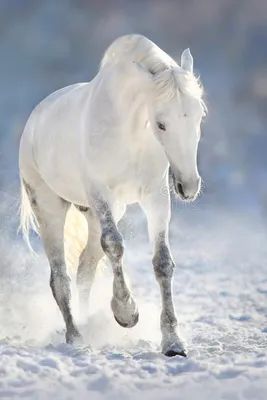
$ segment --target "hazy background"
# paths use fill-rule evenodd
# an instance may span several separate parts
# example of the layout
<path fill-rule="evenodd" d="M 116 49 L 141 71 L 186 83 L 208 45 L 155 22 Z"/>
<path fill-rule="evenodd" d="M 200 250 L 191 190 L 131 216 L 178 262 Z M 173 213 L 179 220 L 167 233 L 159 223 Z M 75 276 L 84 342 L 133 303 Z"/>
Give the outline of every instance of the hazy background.
<path fill-rule="evenodd" d="M 151 398 L 247 399 L 266 400 L 267 270 L 267 133 L 267 0 L 261 0 L 43 0 L 0 0 L 0 354 L 0 397 L 49 398 L 74 398 L 84 389 L 87 397 L 90 389 L 104 393 L 110 387 L 123 387 L 127 394 L 129 390 L 144 388 L 156 390 Z M 41 242 L 35 237 L 34 246 L 41 256 L 34 260 L 17 232 L 19 183 L 17 158 L 19 139 L 27 119 L 34 106 L 50 93 L 72 83 L 91 80 L 95 76 L 103 53 L 114 38 L 127 33 L 140 33 L 146 35 L 179 62 L 182 49 L 190 47 L 194 57 L 196 73 L 201 76 L 209 112 L 202 129 L 203 133 L 199 151 L 199 169 L 205 183 L 204 192 L 194 204 L 186 205 L 174 199 L 171 226 L 171 246 L 177 267 L 174 282 L 174 296 L 181 330 L 189 344 L 189 358 L 157 361 L 160 341 L 159 323 L 160 299 L 158 284 L 154 278 L 144 217 L 137 207 L 133 207 L 120 225 L 126 242 L 125 263 L 140 310 L 140 323 L 131 330 L 124 330 L 115 323 L 109 306 L 112 288 L 112 272 L 108 267 L 93 286 L 89 323 L 83 327 L 85 342 L 101 349 L 99 357 L 93 352 L 92 364 L 98 367 L 96 376 L 87 371 L 89 353 L 83 361 L 64 346 L 63 320 L 52 296 L 49 284 L 49 265 L 41 250 Z M 143 362 L 136 353 L 148 353 L 147 375 L 143 374 Z M 120 345 L 129 352 L 130 357 L 119 354 L 114 346 Z M 163 395 L 156 391 L 165 382 L 171 382 Z M 125 397 L 112 395 L 108 392 L 108 399 Z M 169 393 L 170 387 L 176 391 L 173 397 Z M 43 367 L 52 364 L 53 368 Z"/>
<path fill-rule="evenodd" d="M 185 206 L 179 203 L 175 206 L 174 219 L 178 207 L 181 225 L 187 226 L 190 235 L 196 227 L 204 226 L 211 233 L 220 231 L 220 222 L 214 217 L 220 215 L 223 221 L 223 234 L 229 237 L 233 236 L 233 227 L 250 218 L 254 227 L 245 231 L 239 228 L 239 238 L 245 235 L 248 245 L 255 232 L 264 229 L 267 215 L 267 137 L 266 133 L 267 111 L 267 4 L 266 0 L 189 0 L 185 1 L 129 0 L 56 0 L 0 0 L 0 197 L 1 201 L 0 214 L 1 228 L 2 271 L 13 263 L 15 246 L 20 246 L 21 238 L 16 236 L 18 221 L 16 213 L 19 187 L 17 159 L 19 138 L 30 112 L 39 101 L 53 91 L 67 85 L 92 79 L 97 72 L 101 57 L 112 40 L 121 35 L 129 33 L 141 33 L 154 41 L 179 62 L 182 50 L 189 46 L 194 56 L 196 73 L 200 74 L 205 90 L 209 113 L 203 125 L 203 134 L 199 150 L 199 168 L 205 183 L 204 192 L 195 205 Z M 136 221 L 130 227 L 140 231 L 140 226 Z M 242 246 L 242 252 L 249 252 L 249 248 Z M 178 238 L 182 241 L 183 231 Z"/>

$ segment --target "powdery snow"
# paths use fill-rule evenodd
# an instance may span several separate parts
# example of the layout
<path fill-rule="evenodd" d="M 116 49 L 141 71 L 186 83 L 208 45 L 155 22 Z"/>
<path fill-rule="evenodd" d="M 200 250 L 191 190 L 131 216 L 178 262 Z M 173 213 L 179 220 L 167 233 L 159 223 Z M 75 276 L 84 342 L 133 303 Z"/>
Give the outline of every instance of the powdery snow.
<path fill-rule="evenodd" d="M 92 291 L 88 320 L 80 324 L 87 346 L 75 348 L 65 344 L 62 318 L 50 293 L 48 264 L 42 254 L 37 260 L 31 260 L 23 243 L 12 245 L 9 253 L 10 241 L 6 241 L 1 250 L 6 266 L 1 280 L 0 329 L 0 398 L 51 399 L 143 399 L 254 400 L 265 400 L 267 396 L 267 302 L 266 236 L 259 217 L 252 214 L 250 219 L 236 214 L 220 215 L 201 211 L 200 219 L 196 207 L 182 208 L 181 213 L 174 213 L 171 226 L 171 245 L 177 265 L 174 283 L 175 301 L 182 334 L 188 342 L 189 352 L 187 359 L 177 357 L 169 359 L 160 353 L 159 311 L 160 307 L 159 289 L 154 277 L 150 260 L 151 256 L 144 224 L 141 214 L 135 210 L 125 220 L 123 228 L 126 234 L 126 271 L 139 304 L 140 320 L 136 327 L 126 330 L 116 324 L 109 307 L 112 285 L 112 276 L 108 267 L 99 273 Z M 73 288 L 73 310 L 77 316 L 76 292 Z"/>

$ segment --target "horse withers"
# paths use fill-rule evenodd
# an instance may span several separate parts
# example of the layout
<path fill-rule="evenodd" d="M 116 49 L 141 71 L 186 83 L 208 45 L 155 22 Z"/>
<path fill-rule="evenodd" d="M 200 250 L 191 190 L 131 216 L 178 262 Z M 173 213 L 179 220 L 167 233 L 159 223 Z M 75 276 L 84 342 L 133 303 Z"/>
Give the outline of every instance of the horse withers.
<path fill-rule="evenodd" d="M 162 190 L 168 186 L 168 171 L 170 166 L 175 191 L 182 200 L 193 201 L 200 191 L 201 181 L 197 166 L 197 156 L 201 121 L 205 111 L 205 105 L 202 99 L 202 88 L 193 72 L 193 58 L 188 48 L 182 53 L 180 66 L 169 56 L 151 41 L 140 35 L 128 35 L 119 38 L 113 42 L 104 55 L 99 72 L 91 82 L 72 85 L 55 92 L 43 100 L 34 110 L 28 120 L 20 141 L 19 162 L 21 181 L 21 229 L 28 244 L 30 228 L 39 231 L 51 269 L 50 286 L 66 325 L 66 342 L 73 343 L 81 340 L 81 335 L 74 320 L 70 304 L 70 284 L 67 271 L 64 244 L 64 228 L 66 216 L 73 212 L 74 206 L 86 217 L 88 228 L 87 242 L 79 260 L 77 275 L 80 309 L 87 312 L 89 294 L 97 266 L 104 255 L 109 259 L 114 275 L 111 306 L 115 319 L 121 326 L 131 328 L 138 322 L 139 314 L 135 300 L 125 281 L 123 266 L 124 244 L 116 225 L 124 213 L 127 204 L 138 202 L 146 214 L 150 240 L 153 247 L 153 263 L 155 275 L 160 287 L 162 301 L 161 324 L 163 353 L 168 356 L 180 355 L 186 357 L 186 347 L 178 332 L 172 292 L 172 282 L 174 263 L 169 247 L 168 234 L 171 211 L 169 190 Z"/>

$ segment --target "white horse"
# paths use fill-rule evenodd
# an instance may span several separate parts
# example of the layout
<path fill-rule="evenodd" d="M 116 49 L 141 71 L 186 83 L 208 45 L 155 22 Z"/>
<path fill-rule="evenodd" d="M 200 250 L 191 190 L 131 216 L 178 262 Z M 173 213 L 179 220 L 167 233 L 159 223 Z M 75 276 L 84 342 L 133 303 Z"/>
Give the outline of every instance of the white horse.
<path fill-rule="evenodd" d="M 19 164 L 21 179 L 21 228 L 29 244 L 29 228 L 39 230 L 51 268 L 50 286 L 66 325 L 66 342 L 72 343 L 81 338 L 70 307 L 70 286 L 64 251 L 64 227 L 66 216 L 72 204 L 86 217 L 88 224 L 88 240 L 79 262 L 77 277 L 80 305 L 83 311 L 87 306 L 90 289 L 98 263 L 105 254 L 109 260 L 114 273 L 112 307 L 116 321 L 123 327 L 133 327 L 138 321 L 139 315 L 137 305 L 125 281 L 122 262 L 124 250 L 123 239 L 116 226 L 124 213 L 127 204 L 138 202 L 146 214 L 150 239 L 153 247 L 153 263 L 155 275 L 160 287 L 162 300 L 161 324 L 163 353 L 168 356 L 180 355 L 186 357 L 186 347 L 178 332 L 172 292 L 172 280 L 174 264 L 169 248 L 168 235 L 170 216 L 170 196 L 168 186 L 168 170 L 170 165 L 175 190 L 182 200 L 194 200 L 200 191 L 201 181 L 197 166 L 197 153 L 201 121 L 205 111 L 201 87 L 193 72 L 193 58 L 188 48 L 181 55 L 181 66 L 151 41 L 140 35 L 127 35 L 114 41 L 104 55 L 99 72 L 91 82 L 72 85 L 57 91 L 46 98 L 35 108 L 28 120 L 20 141 Z"/>

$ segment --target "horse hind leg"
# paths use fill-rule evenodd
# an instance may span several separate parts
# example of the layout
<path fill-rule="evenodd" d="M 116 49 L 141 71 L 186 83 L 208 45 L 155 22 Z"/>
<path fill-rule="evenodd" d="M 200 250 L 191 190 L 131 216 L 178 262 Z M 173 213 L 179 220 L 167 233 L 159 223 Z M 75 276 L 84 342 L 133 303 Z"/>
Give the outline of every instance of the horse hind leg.
<path fill-rule="evenodd" d="M 88 301 L 90 294 L 91 288 L 95 275 L 96 270 L 98 263 L 104 255 L 101 245 L 100 240 L 101 233 L 99 221 L 97 219 L 93 214 L 90 208 L 86 208 L 76 207 L 81 211 L 85 217 L 87 221 L 88 227 L 88 237 L 86 246 L 81 254 L 79 258 L 79 262 L 77 276 L 77 283 L 79 298 L 79 309 L 81 318 L 85 318 L 88 314 Z"/>
<path fill-rule="evenodd" d="M 64 246 L 64 225 L 67 212 L 69 208 L 70 204 L 57 195 L 42 181 L 32 187 L 28 184 L 24 185 L 28 195 L 31 205 L 40 227 L 40 233 L 44 248 L 46 254 L 51 268 L 50 285 L 53 295 L 63 316 L 66 327 L 66 339 L 67 343 L 72 343 L 75 341 L 82 341 L 82 338 L 78 330 L 73 317 L 70 304 L 71 297 L 70 280 L 67 274 L 67 270 L 65 261 Z"/>

